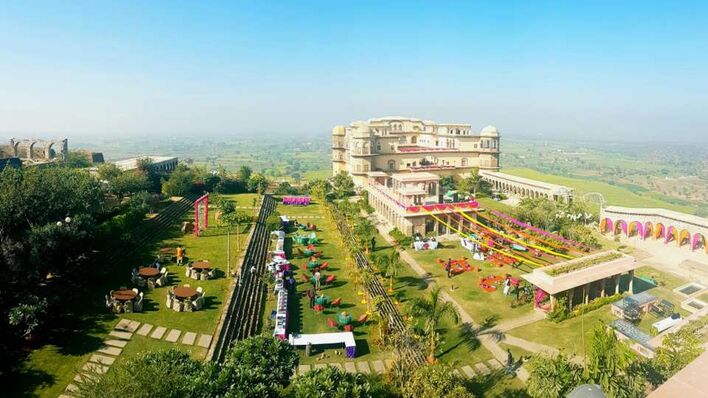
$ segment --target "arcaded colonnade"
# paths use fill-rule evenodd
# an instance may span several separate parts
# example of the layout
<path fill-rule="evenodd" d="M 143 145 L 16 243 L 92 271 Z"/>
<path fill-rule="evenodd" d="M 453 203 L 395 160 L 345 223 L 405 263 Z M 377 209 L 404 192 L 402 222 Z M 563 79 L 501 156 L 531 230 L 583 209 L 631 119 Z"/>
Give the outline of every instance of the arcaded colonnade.
<path fill-rule="evenodd" d="M 666 244 L 674 243 L 679 247 L 687 246 L 693 251 L 703 249 L 707 254 L 706 238 L 708 234 L 708 219 L 664 209 L 629 208 L 609 206 L 601 210 L 600 219 L 600 232 L 645 240 L 649 238 L 662 241 Z"/>
<path fill-rule="evenodd" d="M 10 140 L 8 145 L 3 145 L 0 149 L 0 154 L 9 157 L 16 157 L 25 160 L 39 162 L 51 161 L 56 159 L 64 161 L 68 151 L 68 139 L 58 140 L 45 140 L 23 139 L 16 140 L 14 138 Z"/>
<path fill-rule="evenodd" d="M 502 192 L 526 198 L 547 198 L 553 200 L 567 203 L 572 201 L 573 197 L 573 189 L 568 187 L 543 182 L 493 171 L 484 170 L 480 170 L 479 175 L 485 180 L 491 184 L 493 189 Z"/>

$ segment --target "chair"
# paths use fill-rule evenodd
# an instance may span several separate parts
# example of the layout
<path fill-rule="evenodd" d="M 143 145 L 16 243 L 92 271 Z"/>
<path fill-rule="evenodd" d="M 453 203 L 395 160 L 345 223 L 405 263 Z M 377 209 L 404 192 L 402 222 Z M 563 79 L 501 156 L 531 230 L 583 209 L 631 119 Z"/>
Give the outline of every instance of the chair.
<path fill-rule="evenodd" d="M 188 266 L 185 271 L 185 276 L 189 278 L 193 277 L 192 276 L 192 268 Z"/>
<path fill-rule="evenodd" d="M 204 301 L 204 296 L 199 296 L 194 302 L 194 310 L 199 310 L 203 307 Z"/>
<path fill-rule="evenodd" d="M 174 300 L 173 303 L 172 308 L 173 310 L 178 312 L 182 312 L 183 308 L 183 303 L 178 300 Z"/>
<path fill-rule="evenodd" d="M 332 307 L 333 306 L 339 306 L 341 304 L 342 298 L 340 297 L 335 299 L 331 302 Z"/>
<path fill-rule="evenodd" d="M 134 312 L 142 312 L 143 308 L 143 304 L 144 296 L 142 292 L 141 292 L 134 304 L 133 307 Z"/>
<path fill-rule="evenodd" d="M 105 295 L 105 305 L 107 309 L 108 309 L 112 308 L 113 304 L 113 301 L 109 295 Z"/>
<path fill-rule="evenodd" d="M 113 302 L 113 312 L 117 314 L 122 313 L 123 311 L 123 305 L 117 300 Z"/>
<path fill-rule="evenodd" d="M 147 282 L 143 278 L 139 277 L 137 280 L 137 284 L 139 288 L 140 287 L 145 288 L 147 286 Z"/>
<path fill-rule="evenodd" d="M 155 287 L 155 278 L 148 278 L 147 284 L 148 286 L 148 288 L 154 289 Z"/>
<path fill-rule="evenodd" d="M 125 313 L 132 313 L 134 309 L 134 304 L 132 300 L 128 300 L 130 301 L 126 301 L 123 307 Z"/>
<path fill-rule="evenodd" d="M 348 332 L 352 332 L 354 329 L 353 325 L 349 324 L 348 324 L 344 326 L 344 330 Z"/>
<path fill-rule="evenodd" d="M 368 319 L 368 314 L 365 313 L 357 319 L 357 323 L 361 324 L 362 325 L 366 324 L 366 323 Z"/>
<path fill-rule="evenodd" d="M 214 270 L 211 270 L 207 273 L 208 279 L 213 279 L 214 277 Z"/>
<path fill-rule="evenodd" d="M 336 328 L 338 326 L 336 322 L 330 318 L 327 319 L 327 324 L 329 327 Z"/>
<path fill-rule="evenodd" d="M 328 284 L 333 283 L 335 281 L 336 277 L 336 275 L 330 275 L 326 277 L 325 283 Z"/>
<path fill-rule="evenodd" d="M 137 294 L 139 294 L 139 290 L 136 288 L 134 288 L 131 290 Z"/>
<path fill-rule="evenodd" d="M 172 308 L 173 306 L 174 300 L 174 296 L 168 292 L 166 296 L 167 296 L 166 301 L 166 307 L 168 308 Z"/>
<path fill-rule="evenodd" d="M 167 273 L 167 269 L 164 267 L 163 266 L 160 270 L 161 275 L 162 274 L 166 274 Z"/>
<path fill-rule="evenodd" d="M 192 312 L 194 308 L 193 307 L 193 303 L 191 299 L 187 299 L 184 303 L 184 310 L 187 312 Z"/>
<path fill-rule="evenodd" d="M 157 278 L 155 282 L 156 286 L 161 287 L 165 285 L 166 283 L 166 274 L 162 274 L 159 278 Z"/>
<path fill-rule="evenodd" d="M 196 289 L 198 293 L 202 294 L 203 290 L 204 289 L 200 286 L 201 287 L 197 287 Z"/>

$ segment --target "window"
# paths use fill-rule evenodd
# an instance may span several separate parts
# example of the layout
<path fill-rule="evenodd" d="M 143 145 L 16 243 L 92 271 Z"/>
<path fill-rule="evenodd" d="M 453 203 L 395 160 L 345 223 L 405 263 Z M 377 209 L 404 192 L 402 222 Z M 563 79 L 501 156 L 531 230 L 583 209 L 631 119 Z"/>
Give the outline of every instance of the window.
<path fill-rule="evenodd" d="M 397 163 L 393 160 L 389 160 L 388 162 L 388 166 L 389 170 L 395 170 L 396 164 Z"/>
<path fill-rule="evenodd" d="M 412 144 L 416 144 L 417 142 L 417 138 L 416 136 L 412 136 L 411 138 L 411 142 Z"/>
<path fill-rule="evenodd" d="M 400 138 L 399 136 L 399 144 L 406 144 L 406 138 L 405 136 L 401 136 Z"/>
<path fill-rule="evenodd" d="M 462 158 L 461 162 L 461 166 L 464 167 L 466 167 L 468 162 L 467 159 L 468 158 Z"/>

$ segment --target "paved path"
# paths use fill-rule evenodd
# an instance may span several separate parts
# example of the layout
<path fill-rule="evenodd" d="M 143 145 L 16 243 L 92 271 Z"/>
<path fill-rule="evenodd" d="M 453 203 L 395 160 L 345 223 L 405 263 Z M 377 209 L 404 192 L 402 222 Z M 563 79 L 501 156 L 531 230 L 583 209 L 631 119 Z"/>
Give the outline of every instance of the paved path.
<path fill-rule="evenodd" d="M 491 334 L 480 334 L 478 338 L 480 342 L 486 349 L 490 351 L 495 358 L 503 364 L 507 359 L 507 352 L 499 345 L 497 340 Z M 472 327 L 479 328 L 479 326 L 467 312 L 463 309 L 461 305 L 444 290 L 441 290 L 441 298 L 446 301 L 452 303 L 458 311 L 463 322 L 470 324 Z M 428 274 L 407 251 L 400 251 L 401 259 L 407 263 L 418 275 L 431 282 Z M 395 242 L 389 235 L 383 223 L 379 222 L 377 228 L 381 234 L 388 243 L 393 245 Z M 519 379 L 524 382 L 528 381 L 529 373 L 523 366 L 516 369 L 516 374 Z"/>
<path fill-rule="evenodd" d="M 519 347 L 527 351 L 534 353 L 545 353 L 555 355 L 559 353 L 559 350 L 553 347 L 538 343 L 532 342 L 519 338 L 509 335 L 505 335 L 503 342 L 509 345 Z"/>

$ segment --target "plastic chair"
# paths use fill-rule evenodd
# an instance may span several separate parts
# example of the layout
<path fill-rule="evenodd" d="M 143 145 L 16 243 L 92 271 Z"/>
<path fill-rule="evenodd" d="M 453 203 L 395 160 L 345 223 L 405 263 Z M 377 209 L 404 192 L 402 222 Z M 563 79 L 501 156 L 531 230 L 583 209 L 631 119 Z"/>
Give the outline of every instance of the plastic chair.
<path fill-rule="evenodd" d="M 362 325 L 367 323 L 368 318 L 368 314 L 365 313 L 357 319 L 357 323 L 362 324 Z"/>
<path fill-rule="evenodd" d="M 333 306 L 339 306 L 341 304 L 342 298 L 340 297 L 335 299 L 331 302 L 332 307 Z"/>
<path fill-rule="evenodd" d="M 336 328 L 338 326 L 336 322 L 330 318 L 329 317 L 326 321 L 328 326 L 334 328 Z"/>

